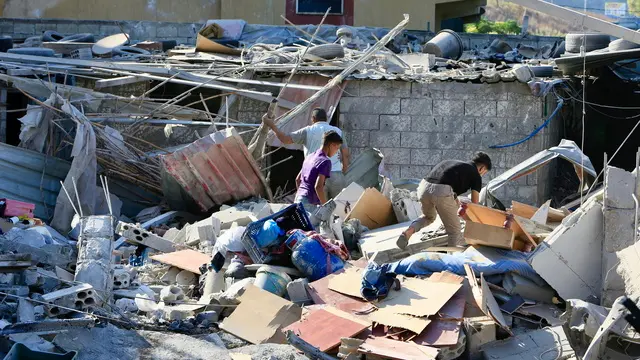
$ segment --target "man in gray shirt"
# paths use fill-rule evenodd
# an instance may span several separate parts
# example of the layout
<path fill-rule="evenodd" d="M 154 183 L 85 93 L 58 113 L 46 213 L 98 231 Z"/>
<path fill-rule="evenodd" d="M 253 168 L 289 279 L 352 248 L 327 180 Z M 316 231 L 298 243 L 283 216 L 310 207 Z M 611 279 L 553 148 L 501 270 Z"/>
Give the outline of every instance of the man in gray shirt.
<path fill-rule="evenodd" d="M 340 129 L 327 123 L 327 114 L 325 110 L 321 108 L 315 108 L 312 113 L 312 125 L 303 128 L 289 134 L 282 131 L 278 128 L 273 120 L 265 116 L 263 119 L 264 124 L 269 127 L 283 144 L 302 144 L 304 148 L 304 153 L 305 157 L 313 153 L 322 148 L 324 134 L 330 131 L 334 131 L 343 139 L 343 143 L 339 152 L 330 158 L 332 163 L 331 176 L 326 180 L 325 191 L 328 200 L 337 196 L 346 186 L 344 173 L 346 173 L 349 165 L 350 155 L 346 142 Z"/>

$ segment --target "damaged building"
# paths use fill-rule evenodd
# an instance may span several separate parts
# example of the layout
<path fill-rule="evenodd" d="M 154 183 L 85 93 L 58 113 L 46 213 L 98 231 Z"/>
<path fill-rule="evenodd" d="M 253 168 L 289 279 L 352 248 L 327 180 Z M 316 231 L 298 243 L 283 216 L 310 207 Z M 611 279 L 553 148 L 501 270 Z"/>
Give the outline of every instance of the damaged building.
<path fill-rule="evenodd" d="M 567 34 L 565 38 L 416 31 L 415 24 L 427 17 L 387 18 L 367 28 L 345 9 L 363 2 L 344 0 L 346 23 L 331 18 L 330 10 L 316 16 L 320 25 L 297 25 L 301 20 L 283 10 L 286 23 L 220 19 L 232 4 L 223 2 L 220 15 L 200 24 L 11 19 L 0 26 L 0 350 L 9 360 L 36 357 L 95 359 L 632 359 L 640 356 L 638 233 L 640 139 L 634 104 L 638 79 L 632 70 L 640 56 L 635 33 L 551 4 L 522 0 L 537 11 L 555 12 L 603 32 L 599 34 Z M 289 144 L 278 131 L 287 135 L 311 125 L 315 107 L 325 109 L 328 123 L 341 131 L 344 189 L 316 207 L 296 197 L 308 144 Z M 420 190 L 432 169 L 447 159 L 469 162 L 481 150 L 492 160 L 480 191 L 455 195 L 455 223 L 465 244 L 452 243 L 451 220 L 436 205 L 436 219 L 412 234 L 405 230 L 428 211 Z M 3 16 L 23 16 L 10 0 Z M 440 25 L 438 6 L 428 11 Z M 583 40 L 590 46 L 582 53 L 576 43 Z M 57 14 L 64 5 L 52 6 L 50 14 Z"/>

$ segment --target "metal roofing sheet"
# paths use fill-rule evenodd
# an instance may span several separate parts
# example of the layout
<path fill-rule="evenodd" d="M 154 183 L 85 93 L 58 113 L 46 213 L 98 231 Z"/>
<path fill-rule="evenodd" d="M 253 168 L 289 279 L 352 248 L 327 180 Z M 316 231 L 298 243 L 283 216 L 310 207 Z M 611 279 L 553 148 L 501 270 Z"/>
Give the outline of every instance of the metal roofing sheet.
<path fill-rule="evenodd" d="M 61 188 L 60 181 L 64 180 L 70 168 L 70 163 L 61 159 L 45 155 L 37 152 L 0 143 L 0 198 L 7 198 L 35 204 L 35 216 L 48 221 L 53 214 L 58 194 Z"/>
<path fill-rule="evenodd" d="M 268 195 L 265 181 L 255 161 L 251 156 L 242 140 L 233 128 L 228 128 L 200 139 L 186 147 L 171 154 L 161 156 L 166 170 L 198 204 L 204 212 L 215 206 L 233 200 L 238 201 L 253 196 L 261 196 Z"/>

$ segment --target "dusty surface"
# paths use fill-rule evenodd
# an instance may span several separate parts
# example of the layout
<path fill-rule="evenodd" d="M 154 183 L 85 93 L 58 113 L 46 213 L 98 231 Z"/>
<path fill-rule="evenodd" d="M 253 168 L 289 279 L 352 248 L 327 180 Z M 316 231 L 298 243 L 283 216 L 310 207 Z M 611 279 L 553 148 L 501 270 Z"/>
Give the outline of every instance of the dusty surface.
<path fill-rule="evenodd" d="M 78 351 L 78 360 L 110 360 L 114 359 L 125 360 L 144 360 L 207 359 L 231 360 L 230 352 L 251 355 L 253 360 L 269 360 L 273 359 L 296 360 L 306 360 L 305 356 L 298 354 L 294 348 L 287 345 L 251 345 L 229 350 L 221 348 L 210 342 L 189 336 L 172 333 L 144 331 L 131 331 L 117 328 L 111 324 L 104 328 L 82 329 L 77 329 L 56 336 L 54 343 L 67 351 L 73 350 Z"/>

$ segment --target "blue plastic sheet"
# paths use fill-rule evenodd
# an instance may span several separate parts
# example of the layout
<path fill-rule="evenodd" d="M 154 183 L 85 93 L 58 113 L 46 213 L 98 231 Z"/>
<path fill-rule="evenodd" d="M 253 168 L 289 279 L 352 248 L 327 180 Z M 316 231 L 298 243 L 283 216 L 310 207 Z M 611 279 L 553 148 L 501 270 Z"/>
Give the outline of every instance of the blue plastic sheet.
<path fill-rule="evenodd" d="M 469 247 L 463 253 L 447 254 L 431 252 L 422 252 L 396 262 L 382 265 L 371 264 L 363 273 L 363 285 L 362 290 L 370 292 L 374 289 L 381 290 L 386 282 L 387 274 L 404 275 L 408 276 L 429 275 L 436 272 L 448 271 L 463 276 L 467 275 L 463 265 L 468 264 L 476 274 L 482 273 L 486 276 L 502 274 L 509 272 L 515 272 L 539 285 L 544 286 L 545 282 L 526 261 L 529 253 L 485 247 L 475 248 Z"/>

